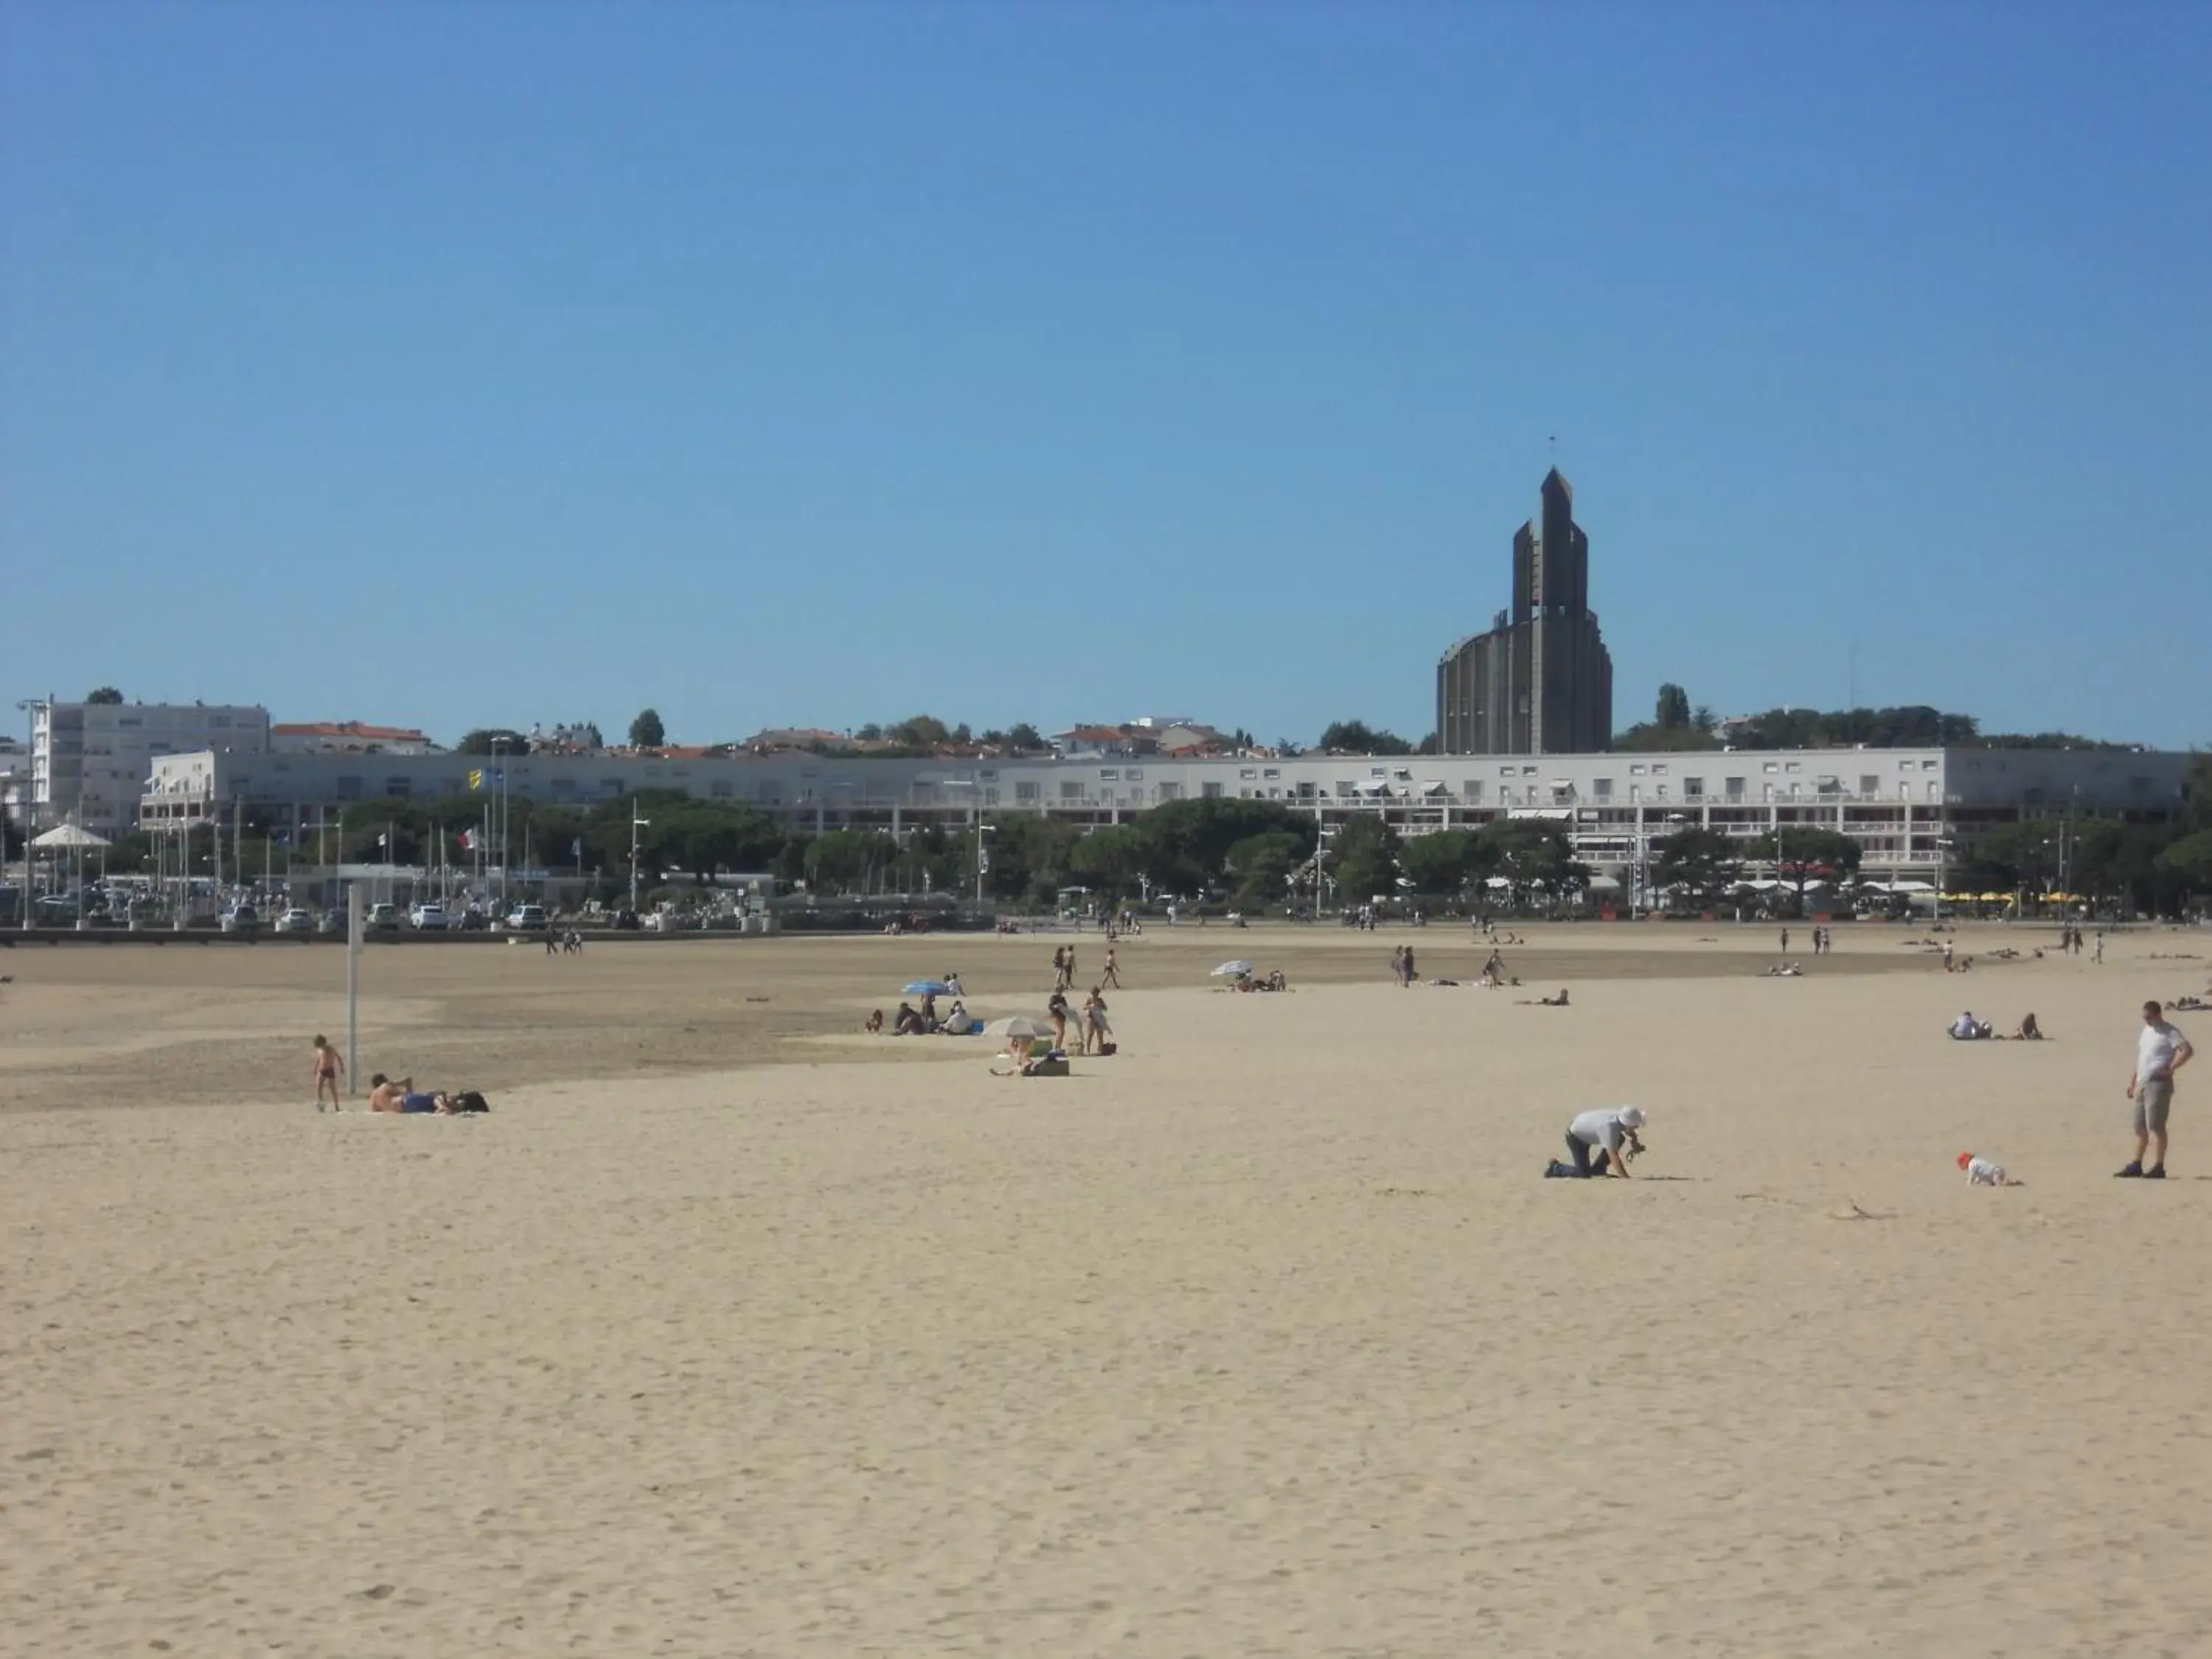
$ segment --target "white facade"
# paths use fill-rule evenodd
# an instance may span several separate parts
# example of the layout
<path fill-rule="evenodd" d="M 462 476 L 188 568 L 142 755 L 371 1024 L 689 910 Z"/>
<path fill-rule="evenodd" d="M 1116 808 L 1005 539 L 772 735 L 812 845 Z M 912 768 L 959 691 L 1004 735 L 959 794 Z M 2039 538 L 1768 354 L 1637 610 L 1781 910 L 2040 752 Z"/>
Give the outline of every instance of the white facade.
<path fill-rule="evenodd" d="M 1869 873 L 1929 874 L 1956 851 L 1938 842 L 2023 816 L 2069 811 L 2168 814 L 2179 809 L 2191 756 L 2128 751 L 1844 750 L 1523 757 L 1218 758 L 840 759 L 803 753 L 684 759 L 629 755 L 529 755 L 502 763 L 511 793 L 584 808 L 641 789 L 674 789 L 750 806 L 810 830 L 867 823 L 898 833 L 926 823 L 963 823 L 976 813 L 1044 812 L 1101 823 L 1176 799 L 1221 797 L 1278 800 L 1334 825 L 1356 814 L 1382 813 L 1404 834 L 1478 825 L 1499 817 L 1536 816 L 1560 819 L 1589 862 L 1623 867 L 1683 824 L 1701 824 L 1745 841 L 1747 862 L 1779 827 L 1803 823 L 1838 829 L 1861 842 Z M 458 819 L 477 809 L 467 777 L 480 769 L 489 783 L 500 763 L 463 755 L 259 755 L 235 751 L 168 757 L 156 761 L 141 815 L 148 829 L 198 822 L 236 800 L 287 809 L 300 825 L 323 811 L 370 799 L 450 799 Z"/>
<path fill-rule="evenodd" d="M 436 752 L 441 746 L 418 730 L 374 726 L 356 720 L 276 724 L 270 728 L 270 750 L 278 753 L 385 753 L 417 755 Z"/>
<path fill-rule="evenodd" d="M 270 723 L 266 709 L 257 706 L 67 702 L 50 699 L 33 705 L 30 726 L 32 811 L 41 830 L 67 820 L 107 836 L 133 829 L 152 764 L 170 755 L 206 750 L 263 754 L 268 750 Z"/>

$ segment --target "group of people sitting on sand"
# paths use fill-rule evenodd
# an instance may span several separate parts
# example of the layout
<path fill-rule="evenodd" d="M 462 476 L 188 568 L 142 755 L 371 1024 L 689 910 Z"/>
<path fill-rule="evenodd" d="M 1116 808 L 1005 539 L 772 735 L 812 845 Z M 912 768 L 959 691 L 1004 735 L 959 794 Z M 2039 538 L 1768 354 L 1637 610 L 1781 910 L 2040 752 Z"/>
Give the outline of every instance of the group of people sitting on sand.
<path fill-rule="evenodd" d="M 1279 969 L 1266 975 L 1247 974 L 1237 975 L 1229 981 L 1228 988 L 1237 993 L 1285 992 L 1289 988 L 1285 976 Z"/>
<path fill-rule="evenodd" d="M 373 1113 L 459 1115 L 489 1112 L 483 1094 L 475 1091 L 416 1091 L 411 1077 L 392 1079 L 381 1072 L 373 1074 L 368 1109 Z M 313 1038 L 312 1050 L 317 1111 L 343 1111 L 338 1083 L 345 1069 L 343 1060 L 325 1036 L 319 1034 Z"/>
<path fill-rule="evenodd" d="M 969 1036 L 981 1030 L 981 1022 L 966 1010 L 963 1000 L 956 997 L 942 1017 L 938 1014 L 934 994 L 923 995 L 920 1008 L 902 1000 L 890 1024 L 890 1034 L 896 1036 L 929 1035 Z M 886 1027 L 883 1010 L 875 1009 L 865 1023 L 864 1029 L 870 1035 L 880 1035 Z"/>
<path fill-rule="evenodd" d="M 1991 1022 L 1977 1018 L 1970 1011 L 1965 1011 L 1948 1027 L 1948 1033 L 1954 1041 L 1996 1040 L 2040 1041 L 2044 1038 L 2036 1015 L 2032 1012 L 2026 1014 L 2009 1039 L 1996 1032 Z"/>

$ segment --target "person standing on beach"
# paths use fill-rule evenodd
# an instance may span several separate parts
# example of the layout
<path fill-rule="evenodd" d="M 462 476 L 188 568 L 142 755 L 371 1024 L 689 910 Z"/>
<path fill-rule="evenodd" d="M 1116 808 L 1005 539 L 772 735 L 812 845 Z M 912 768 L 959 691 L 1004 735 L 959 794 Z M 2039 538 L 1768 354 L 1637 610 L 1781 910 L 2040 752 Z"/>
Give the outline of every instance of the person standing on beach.
<path fill-rule="evenodd" d="M 315 1101 L 318 1113 L 324 1111 L 325 1088 L 328 1094 L 328 1110 L 343 1110 L 338 1091 L 338 1079 L 344 1071 L 343 1062 L 324 1035 L 314 1036 L 313 1045 L 315 1082 Z"/>
<path fill-rule="evenodd" d="M 2134 1103 L 2136 1158 L 2115 1174 L 2119 1177 L 2164 1179 L 2173 1075 L 2193 1058 L 2193 1047 L 2180 1030 L 2164 1019 L 2161 1005 L 2154 1000 L 2144 1003 L 2136 1062 L 2125 1093 Z M 2142 1163 L 2146 1151 L 2155 1146 L 2155 1161 L 2147 1169 Z"/>
<path fill-rule="evenodd" d="M 2095 941 L 2094 960 L 2096 963 L 2100 964 L 2104 959 L 2106 934 L 2105 930 L 2100 927 L 2096 936 Z"/>
<path fill-rule="evenodd" d="M 1102 977 L 1102 986 L 1109 985 L 1117 989 L 1121 988 L 1119 981 L 1115 950 L 1109 948 L 1106 954 Z"/>
<path fill-rule="evenodd" d="M 1780 931 L 1780 951 L 1785 957 L 1789 951 L 1790 930 L 1785 925 Z"/>

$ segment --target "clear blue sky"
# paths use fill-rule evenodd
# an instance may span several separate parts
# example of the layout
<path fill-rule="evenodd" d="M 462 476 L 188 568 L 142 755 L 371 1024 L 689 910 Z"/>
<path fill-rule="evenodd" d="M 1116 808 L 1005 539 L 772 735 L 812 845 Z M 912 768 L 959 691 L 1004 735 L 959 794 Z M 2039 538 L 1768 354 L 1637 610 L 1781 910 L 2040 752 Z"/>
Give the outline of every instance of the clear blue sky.
<path fill-rule="evenodd" d="M 1553 454 L 1575 484 L 1625 726 L 1669 678 L 1722 712 L 1846 701 L 1855 648 L 1859 701 L 1936 702 L 2003 729 L 2063 727 L 2172 745 L 2212 739 L 2204 491 L 2212 435 L 2212 5 L 1347 5 L 123 4 L 0 9 L 0 692 L 266 702 L 280 719 L 360 718 L 429 727 L 594 718 L 612 734 L 649 703 L 684 742 L 930 712 L 981 726 L 1180 713 L 1307 741 L 1337 715 L 1427 732 L 1436 657 L 1508 599 L 1509 543 Z"/>

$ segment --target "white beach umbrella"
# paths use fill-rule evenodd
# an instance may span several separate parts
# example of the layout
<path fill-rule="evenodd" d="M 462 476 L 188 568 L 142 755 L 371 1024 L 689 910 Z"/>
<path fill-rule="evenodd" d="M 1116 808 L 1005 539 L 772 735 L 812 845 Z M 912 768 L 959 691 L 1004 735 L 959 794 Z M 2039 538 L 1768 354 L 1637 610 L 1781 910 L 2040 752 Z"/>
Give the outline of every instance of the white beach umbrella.
<path fill-rule="evenodd" d="M 989 1024 L 984 1028 L 985 1035 L 1000 1037 L 1021 1038 L 1048 1037 L 1054 1034 L 1054 1028 L 1048 1021 L 1030 1015 L 1021 1014 L 1003 1018 Z"/>
<path fill-rule="evenodd" d="M 1221 977 L 1249 977 L 1253 971 L 1253 963 L 1245 959 L 1238 959 L 1223 963 L 1212 971 L 1210 976 Z"/>

